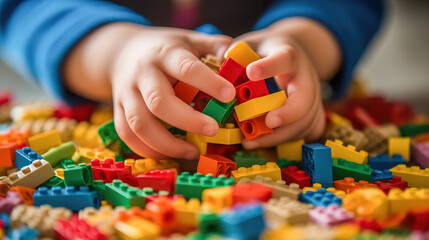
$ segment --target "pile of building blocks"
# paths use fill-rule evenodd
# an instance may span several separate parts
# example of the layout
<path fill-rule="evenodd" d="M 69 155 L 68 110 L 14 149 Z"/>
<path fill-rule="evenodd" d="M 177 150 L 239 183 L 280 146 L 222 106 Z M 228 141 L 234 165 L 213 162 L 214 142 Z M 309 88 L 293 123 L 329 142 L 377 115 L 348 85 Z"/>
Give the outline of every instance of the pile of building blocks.
<path fill-rule="evenodd" d="M 209 137 L 185 131 L 165 124 L 171 134 L 196 145 L 201 154 L 197 164 L 191 165 L 192 161 L 177 161 L 173 159 L 153 159 L 135 154 L 118 135 L 114 127 L 112 110 L 92 104 L 73 106 L 36 102 L 29 104 L 15 104 L 11 93 L 0 92 L 0 237 L 4 239 L 86 239 L 91 240 L 114 239 L 237 239 L 241 240 L 316 239 L 429 239 L 429 123 L 427 118 L 415 114 L 408 103 L 388 101 L 381 97 L 355 93 L 339 104 L 328 104 L 326 112 L 327 125 L 322 141 L 307 143 L 303 138 L 283 143 L 273 148 L 246 151 L 241 146 L 243 139 L 251 140 L 274 131 L 265 125 L 265 117 L 268 112 L 283 105 L 287 100 L 286 92 L 277 88 L 272 79 L 249 81 L 245 67 L 261 58 L 242 41 L 228 52 L 224 63 L 210 54 L 202 59 L 203 63 L 236 87 L 236 97 L 232 102 L 224 103 L 191 86 L 179 81 L 174 86 L 175 95 L 196 110 L 215 119 L 220 127 L 216 136 Z"/>

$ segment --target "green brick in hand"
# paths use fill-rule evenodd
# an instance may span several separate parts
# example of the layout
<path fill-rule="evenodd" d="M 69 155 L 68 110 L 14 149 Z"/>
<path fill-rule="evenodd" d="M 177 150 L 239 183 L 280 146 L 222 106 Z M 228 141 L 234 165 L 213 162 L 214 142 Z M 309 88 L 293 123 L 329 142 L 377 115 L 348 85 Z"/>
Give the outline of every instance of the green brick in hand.
<path fill-rule="evenodd" d="M 216 99 L 212 98 L 209 102 L 204 109 L 202 113 L 203 113 L 213 118 L 218 122 L 219 126 L 223 125 L 228 118 L 229 118 L 232 113 L 234 109 L 234 107 L 237 102 L 236 98 L 232 101 L 227 103 L 224 103 Z"/>

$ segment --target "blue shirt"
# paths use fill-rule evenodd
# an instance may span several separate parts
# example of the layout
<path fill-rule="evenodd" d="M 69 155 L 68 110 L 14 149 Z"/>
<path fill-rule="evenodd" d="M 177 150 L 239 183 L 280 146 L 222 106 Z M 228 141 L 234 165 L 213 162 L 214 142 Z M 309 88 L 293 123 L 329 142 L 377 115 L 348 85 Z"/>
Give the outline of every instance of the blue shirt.
<path fill-rule="evenodd" d="M 63 84 L 61 71 L 63 60 L 74 45 L 87 34 L 96 28 L 108 23 L 121 21 L 147 25 L 151 24 L 149 20 L 128 8 L 105 1 L 77 0 L 58 1 L 46 0 L 0 0 L 0 51 L 3 58 L 15 69 L 25 77 L 35 81 L 50 94 L 70 104 L 76 104 L 88 101 L 87 100 L 68 91 Z M 340 70 L 336 76 L 330 83 L 334 90 L 334 97 L 339 97 L 344 94 L 350 81 L 355 67 L 373 37 L 379 28 L 383 18 L 383 0 L 272 0 L 254 25 L 253 30 L 259 30 L 267 27 L 279 20 L 290 17 L 305 17 L 318 21 L 329 29 L 336 38 L 341 48 L 343 62 Z"/>

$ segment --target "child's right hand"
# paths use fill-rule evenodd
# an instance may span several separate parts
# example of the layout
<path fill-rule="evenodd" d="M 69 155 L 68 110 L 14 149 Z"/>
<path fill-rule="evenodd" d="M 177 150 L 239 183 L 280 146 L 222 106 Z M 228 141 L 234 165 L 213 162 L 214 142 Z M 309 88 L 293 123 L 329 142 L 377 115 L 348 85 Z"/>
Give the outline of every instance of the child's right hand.
<path fill-rule="evenodd" d="M 162 158 L 166 156 L 178 158 L 195 159 L 200 154 L 195 146 L 171 135 L 158 119 L 183 130 L 214 137 L 218 130 L 218 124 L 214 119 L 195 110 L 175 96 L 172 85 L 178 80 L 191 85 L 221 101 L 226 102 L 233 100 L 235 96 L 235 90 L 232 84 L 215 73 L 198 59 L 209 53 L 221 55 L 232 41 L 229 37 L 216 35 L 207 35 L 187 30 L 166 28 L 146 27 L 133 25 L 135 30 L 117 51 L 117 58 L 112 61 L 110 78 L 112 87 L 114 108 L 114 120 L 116 129 L 119 135 L 130 148 L 140 155 L 147 157 Z"/>

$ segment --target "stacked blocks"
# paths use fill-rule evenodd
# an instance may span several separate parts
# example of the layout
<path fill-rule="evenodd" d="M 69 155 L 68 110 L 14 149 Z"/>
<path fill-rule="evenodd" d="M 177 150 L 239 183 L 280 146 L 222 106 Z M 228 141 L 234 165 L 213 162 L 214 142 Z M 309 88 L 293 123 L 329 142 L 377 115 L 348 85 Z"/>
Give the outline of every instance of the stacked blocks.
<path fill-rule="evenodd" d="M 380 170 L 384 170 L 392 168 L 400 164 L 406 164 L 406 160 L 399 154 L 395 154 L 391 157 L 390 157 L 386 154 L 380 154 L 380 155 L 369 157 L 368 163 L 372 169 Z"/>
<path fill-rule="evenodd" d="M 265 83 L 265 81 L 249 81 L 247 82 L 242 84 L 236 87 L 236 95 L 238 104 L 240 104 L 250 100 L 256 98 L 264 96 L 269 95 L 269 92 Z"/>
<path fill-rule="evenodd" d="M 294 183 L 298 184 L 300 188 L 308 187 L 311 186 L 311 181 L 310 176 L 306 174 L 304 170 L 298 170 L 298 166 L 289 166 L 289 167 L 282 169 L 281 168 L 282 179 L 288 184 Z"/>
<path fill-rule="evenodd" d="M 340 158 L 353 162 L 361 164 L 366 164 L 368 161 L 368 153 L 362 150 L 359 152 L 357 152 L 355 147 L 351 145 L 349 145 L 346 147 L 344 146 L 342 141 L 338 140 L 333 141 L 327 140 L 325 144 L 327 146 L 331 148 L 332 154 L 332 158 Z"/>
<path fill-rule="evenodd" d="M 409 187 L 429 188 L 429 168 L 423 169 L 417 166 L 413 166 L 409 167 L 406 166 L 401 164 L 394 167 L 389 170 L 396 176 L 398 176 L 402 178 L 402 180 L 408 182 Z"/>
<path fill-rule="evenodd" d="M 213 176 L 217 177 L 220 175 L 226 175 L 224 176 L 229 177 L 231 176 L 231 172 L 236 169 L 237 165 L 238 164 L 234 162 L 229 159 L 219 155 L 200 155 L 200 158 L 198 163 L 197 172 L 204 175 L 208 174 L 212 174 Z"/>
<path fill-rule="evenodd" d="M 301 202 L 313 204 L 315 206 L 327 207 L 328 206 L 334 204 L 340 206 L 341 206 L 343 200 L 339 197 L 330 192 L 329 192 L 322 188 L 321 188 L 316 191 L 316 192 L 312 191 L 308 191 L 299 195 L 299 199 Z"/>
<path fill-rule="evenodd" d="M 25 147 L 21 149 L 17 149 L 15 155 L 15 165 L 18 169 L 22 169 L 24 167 L 29 165 L 34 161 L 43 159 L 43 157 L 38 154 L 30 148 L 29 147 Z"/>
<path fill-rule="evenodd" d="M 204 109 L 202 113 L 203 113 L 213 118 L 218 122 L 219 126 L 223 125 L 233 112 L 235 104 L 236 104 L 237 100 L 235 99 L 230 102 L 226 103 L 220 102 L 219 100 L 212 98 Z"/>
<path fill-rule="evenodd" d="M 114 179 L 118 179 L 123 180 L 124 176 L 130 174 L 131 174 L 131 167 L 124 164 L 124 162 L 116 162 L 115 163 L 113 159 L 107 159 L 103 161 L 101 161 L 97 159 L 93 159 L 92 161 L 91 159 L 91 164 L 92 172 L 94 180 L 103 180 L 104 183 L 109 183 L 113 181 Z"/>
<path fill-rule="evenodd" d="M 259 175 L 266 177 L 270 177 L 273 181 L 281 180 L 281 174 L 280 169 L 276 164 L 272 162 L 269 162 L 265 165 L 253 165 L 252 167 L 248 168 L 241 167 L 236 170 L 232 171 L 232 176 L 236 182 L 243 178 L 251 178 L 256 176 Z"/>
<path fill-rule="evenodd" d="M 226 123 L 224 127 L 219 128 L 219 129 L 216 135 L 212 137 L 203 136 L 204 139 L 206 143 L 222 144 L 226 145 L 241 144 L 242 140 L 243 140 L 243 136 L 239 128 L 235 128 L 233 123 Z"/>
<path fill-rule="evenodd" d="M 245 67 L 244 67 L 235 61 L 231 58 L 227 58 L 220 68 L 218 74 L 230 82 L 235 86 L 237 86 L 248 81 L 250 80 L 248 79 L 245 71 L 246 71 Z"/>
<path fill-rule="evenodd" d="M 234 108 L 237 115 L 238 122 L 241 122 L 261 116 L 266 113 L 279 107 L 282 106 L 287 99 L 286 94 L 284 90 L 278 92 L 264 96 L 252 99 L 246 102 L 242 103 L 238 105 Z"/>
<path fill-rule="evenodd" d="M 247 140 L 251 140 L 256 138 L 262 135 L 272 133 L 273 129 L 272 128 L 268 128 L 265 124 L 265 120 L 266 114 L 265 114 L 261 116 L 244 121 L 240 122 L 237 117 L 236 113 L 233 113 L 234 117 L 241 131 L 246 139 Z"/>
<path fill-rule="evenodd" d="M 216 187 L 229 186 L 233 184 L 234 180 L 231 178 L 227 178 L 223 176 L 214 177 L 210 175 L 205 176 L 198 173 L 191 175 L 187 172 L 184 172 L 178 176 L 176 183 L 176 194 L 183 195 L 187 199 L 194 198 L 201 199 L 202 194 L 203 190 Z"/>
<path fill-rule="evenodd" d="M 289 185 L 286 185 L 285 181 L 281 180 L 277 180 L 276 182 L 273 182 L 271 178 L 258 175 L 254 179 L 244 178 L 239 181 L 238 184 L 251 184 L 255 183 L 259 185 L 265 186 L 271 189 L 273 198 L 286 197 L 288 197 L 294 199 L 298 199 L 298 196 L 300 192 L 298 184 L 293 183 Z"/>
<path fill-rule="evenodd" d="M 305 171 L 311 178 L 312 183 L 320 183 L 324 187 L 332 187 L 333 176 L 332 172 L 332 168 L 331 149 L 328 147 L 321 144 L 306 144 L 301 147 L 303 152 L 302 157 L 303 157 L 302 162 Z"/>
<path fill-rule="evenodd" d="M 229 58 L 233 59 L 239 64 L 245 68 L 251 63 L 260 59 L 260 58 L 246 43 L 241 41 L 242 42 L 239 42 L 232 48 L 227 52 L 226 56 L 227 60 Z"/>
<path fill-rule="evenodd" d="M 369 165 L 365 164 L 360 164 L 344 160 L 345 159 L 334 159 L 336 158 L 332 159 L 333 173 L 333 180 L 338 180 L 343 179 L 346 177 L 351 177 L 358 181 L 360 180 L 371 181 L 371 175 L 373 171 L 372 170 Z"/>
<path fill-rule="evenodd" d="M 222 229 L 224 233 L 223 237 L 241 240 L 255 240 L 259 239 L 259 236 L 265 228 L 265 224 L 263 216 L 263 209 L 261 205 L 247 205 L 237 208 L 232 211 L 221 216 L 221 223 Z"/>

